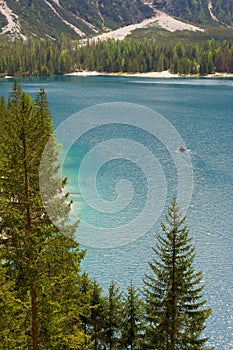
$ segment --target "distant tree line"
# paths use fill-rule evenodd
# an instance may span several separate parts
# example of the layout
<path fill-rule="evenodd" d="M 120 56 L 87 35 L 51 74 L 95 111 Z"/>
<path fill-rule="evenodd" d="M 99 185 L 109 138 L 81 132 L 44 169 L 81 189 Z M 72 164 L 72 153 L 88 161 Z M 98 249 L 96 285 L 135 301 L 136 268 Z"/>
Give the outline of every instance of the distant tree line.
<path fill-rule="evenodd" d="M 168 70 L 172 73 L 187 74 L 197 74 L 204 75 L 219 72 L 233 73 L 233 41 L 226 41 L 218 42 L 213 39 L 203 44 L 185 44 L 181 41 L 173 45 L 149 40 L 127 39 L 123 41 L 110 40 L 83 45 L 78 42 L 72 42 L 62 35 L 59 42 L 49 39 L 36 41 L 32 39 L 28 39 L 25 43 L 22 39 L 11 43 L 2 37 L 0 40 L 0 48 L 1 52 L 0 61 L 0 75 L 3 76 L 7 75 L 18 76 L 24 75 L 28 76 L 33 75 L 39 76 L 52 75 L 59 75 L 71 72 L 77 70 L 96 70 L 102 72 L 147 72 Z"/>
<path fill-rule="evenodd" d="M 103 294 L 100 285 L 81 271 L 80 264 L 85 254 L 73 236 L 78 224 L 69 225 L 69 215 L 71 204 L 63 189 L 66 180 L 60 181 L 57 175 L 58 170 L 57 161 L 58 151 L 52 132 L 52 123 L 45 92 L 41 89 L 34 100 L 15 82 L 7 103 L 3 97 L 0 101 L 0 133 L 0 266 L 0 348 L 11 350 L 61 350 L 117 350 L 153 350 L 204 350 L 207 339 L 202 333 L 212 309 L 206 309 L 203 297 L 202 272 L 194 272 L 193 261 L 195 256 L 188 230 L 180 216 L 175 198 L 168 211 L 167 220 L 162 226 L 162 233 L 158 234 L 153 259 L 149 264 L 150 268 L 149 272 L 145 277 L 144 289 L 140 292 L 129 280 L 129 286 L 126 292 L 122 293 L 113 281 L 110 285 L 107 293 Z M 44 200 L 52 213 L 49 217 L 42 203 L 39 182 L 45 182 L 46 191 L 43 195 Z M 43 165 L 41 165 L 41 157 L 46 143 L 48 147 Z M 62 228 L 62 232 L 56 227 L 57 222 Z M 43 169 L 39 177 L 39 166 Z"/>
<path fill-rule="evenodd" d="M 110 72 L 145 72 L 169 70 L 171 73 L 188 74 L 198 74 L 202 75 L 209 74 L 216 72 L 233 72 L 233 42 L 226 42 L 218 43 L 214 40 L 209 40 L 203 47 L 196 44 L 192 45 L 184 45 L 181 41 L 173 45 L 173 46 L 150 41 L 132 40 L 116 41 L 112 40 L 108 40 L 85 46 L 76 50 L 76 56 L 75 61 L 78 69 L 83 69 Z"/>

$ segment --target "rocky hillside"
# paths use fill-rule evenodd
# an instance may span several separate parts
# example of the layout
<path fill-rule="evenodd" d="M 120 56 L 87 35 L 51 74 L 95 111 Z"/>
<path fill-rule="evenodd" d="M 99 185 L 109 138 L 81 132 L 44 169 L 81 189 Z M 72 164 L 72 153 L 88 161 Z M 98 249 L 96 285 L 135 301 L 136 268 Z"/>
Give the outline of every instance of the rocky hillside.
<path fill-rule="evenodd" d="M 213 0 L 212 3 L 212 10 L 214 15 L 219 23 L 224 25 L 233 27 L 233 1 L 231 0 Z"/>
<path fill-rule="evenodd" d="M 185 19 L 196 23 L 206 23 L 210 22 L 211 18 L 208 8 L 208 4 L 207 0 L 155 0 L 154 2 L 154 6 L 158 9 L 163 10 L 179 18 Z"/>
<path fill-rule="evenodd" d="M 131 24 L 138 23 L 147 18 L 151 18 L 154 14 L 155 9 L 160 10 L 178 18 L 192 23 L 205 24 L 209 24 L 214 23 L 223 26 L 233 26 L 233 0 L 0 0 L 0 33 L 4 34 L 11 38 L 20 37 L 24 38 L 31 37 L 44 37 L 59 38 L 64 32 L 65 36 L 76 39 L 96 35 L 111 30 Z"/>
<path fill-rule="evenodd" d="M 181 19 L 190 21 L 194 23 L 204 24 L 211 23 L 216 23 L 227 27 L 229 26 L 233 26 L 233 0 L 153 0 L 153 6 L 158 9 L 166 12 Z"/>
<path fill-rule="evenodd" d="M 19 36 L 23 37 L 34 36 L 40 36 L 58 37 L 62 33 L 75 38 L 82 37 L 105 31 L 109 29 L 115 29 L 119 27 L 138 22 L 153 15 L 153 10 L 140 0 L 116 0 L 112 1 L 106 0 L 17 0 L 0 0 L 0 24 L 1 32 L 10 36 Z"/>

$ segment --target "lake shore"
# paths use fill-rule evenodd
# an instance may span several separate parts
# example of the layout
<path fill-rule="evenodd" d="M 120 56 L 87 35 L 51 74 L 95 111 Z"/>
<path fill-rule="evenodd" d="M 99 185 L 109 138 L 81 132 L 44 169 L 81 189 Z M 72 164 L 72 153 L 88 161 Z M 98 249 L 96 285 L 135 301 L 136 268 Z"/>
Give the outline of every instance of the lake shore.
<path fill-rule="evenodd" d="M 156 72 L 134 73 L 127 73 L 123 72 L 111 73 L 106 72 L 88 71 L 84 70 L 86 71 L 77 71 L 70 73 L 64 74 L 67 76 L 79 76 L 83 77 L 94 76 L 120 76 L 144 78 L 201 78 L 233 78 L 233 73 L 223 73 L 217 72 L 215 73 L 202 76 L 198 74 L 193 75 L 175 74 L 169 72 L 168 70 L 160 72 Z"/>
<path fill-rule="evenodd" d="M 193 75 L 189 74 L 185 75 L 186 74 L 174 74 L 169 72 L 168 70 L 159 72 L 147 72 L 141 73 L 135 72 L 137 73 L 117 72 L 107 72 L 89 71 L 86 70 L 82 71 L 77 71 L 69 73 L 64 74 L 64 76 L 78 76 L 82 77 L 99 76 L 120 76 L 127 77 L 148 78 L 233 78 L 233 73 L 225 73 L 217 72 L 212 74 L 204 75 L 205 76 L 198 74 Z M 13 79 L 16 77 L 7 75 L 5 76 L 0 77 L 2 79 Z"/>

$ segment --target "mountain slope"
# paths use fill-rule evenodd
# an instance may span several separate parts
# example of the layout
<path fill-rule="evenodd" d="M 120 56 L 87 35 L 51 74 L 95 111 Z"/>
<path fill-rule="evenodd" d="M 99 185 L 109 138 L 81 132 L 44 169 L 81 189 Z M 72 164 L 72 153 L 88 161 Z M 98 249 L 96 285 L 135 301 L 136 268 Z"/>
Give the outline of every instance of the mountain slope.
<path fill-rule="evenodd" d="M 176 16 L 182 19 L 185 19 L 192 22 L 202 24 L 214 22 L 220 25 L 227 26 L 233 26 L 233 0 L 153 0 L 150 1 L 155 8 L 165 11 L 172 15 Z"/>
<path fill-rule="evenodd" d="M 155 8 L 168 12 L 168 13 L 177 17 L 183 19 L 199 24 L 210 23 L 212 20 L 208 7 L 208 0 L 154 0 L 153 4 Z"/>
<path fill-rule="evenodd" d="M 59 38 L 63 32 L 68 38 L 77 39 L 92 36 L 141 22 L 146 19 L 153 18 L 155 11 L 161 10 L 164 12 L 182 20 L 195 24 L 214 24 L 220 26 L 233 26 L 233 0 L 0 0 L 0 33 L 6 35 L 11 38 L 20 37 L 24 39 L 27 37 L 41 38 L 46 37 Z"/>
<path fill-rule="evenodd" d="M 125 25 L 138 22 L 153 15 L 153 10 L 140 0 L 115 0 L 111 2 L 108 0 L 42 0 L 0 0 L 0 24 L 1 32 L 11 36 L 36 36 L 41 37 L 48 36 L 58 38 L 62 32 L 71 37 L 77 38 L 105 31 L 109 29 L 115 29 Z"/>
<path fill-rule="evenodd" d="M 220 24 L 233 27 L 233 1 L 231 0 L 212 0 L 212 10 L 214 15 L 217 19 Z"/>

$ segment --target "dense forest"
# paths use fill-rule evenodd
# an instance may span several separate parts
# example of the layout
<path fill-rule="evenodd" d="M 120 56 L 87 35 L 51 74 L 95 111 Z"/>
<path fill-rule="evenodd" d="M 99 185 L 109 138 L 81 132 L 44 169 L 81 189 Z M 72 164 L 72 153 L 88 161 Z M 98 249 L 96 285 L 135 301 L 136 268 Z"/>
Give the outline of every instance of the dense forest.
<path fill-rule="evenodd" d="M 50 115 L 45 91 L 41 88 L 35 99 L 23 92 L 16 80 L 7 102 L 2 96 L 0 103 L 1 132 L 0 147 L 0 307 L 1 311 L 0 326 L 0 348 L 11 350 L 29 349 L 36 350 L 78 349 L 82 350 L 147 349 L 162 350 L 189 349 L 204 350 L 207 339 L 202 333 L 211 310 L 205 307 L 203 296 L 202 272 L 194 272 L 194 249 L 184 218 L 180 217 L 177 201 L 173 199 L 161 231 L 156 237 L 153 260 L 149 262 L 143 290 L 139 291 L 130 280 L 128 290 L 121 292 L 115 282 L 111 283 L 107 293 L 103 295 L 100 285 L 81 271 L 80 264 L 85 255 L 74 237 L 78 224 L 69 225 L 69 214 L 72 204 L 63 190 L 65 180 L 58 179 L 58 150 L 52 129 L 52 120 Z M 47 189 L 44 198 L 53 213 L 52 219 L 47 213 L 42 203 L 39 182 L 46 181 Z M 48 145 L 46 162 L 39 180 L 39 170 L 42 153 L 46 144 Z M 58 221 L 62 232 L 57 227 Z"/>
<path fill-rule="evenodd" d="M 188 74 L 197 74 L 204 75 L 216 72 L 222 72 L 233 73 L 233 41 L 226 40 L 219 42 L 213 39 L 201 44 L 186 44 L 181 41 L 172 44 L 160 43 L 148 40 L 128 39 L 121 41 L 110 40 L 84 45 L 77 42 L 72 42 L 63 35 L 58 42 L 49 39 L 36 41 L 32 39 L 26 41 L 18 40 L 14 42 L 10 42 L 2 37 L 0 40 L 0 48 L 1 52 L 0 61 L 0 76 L 11 75 L 11 76 L 30 75 L 56 75 L 68 73 L 77 70 L 96 70 L 102 72 L 145 72 L 169 70 L 171 73 Z"/>
<path fill-rule="evenodd" d="M 174 1 L 166 0 L 154 0 L 153 5 L 154 3 L 155 8 L 162 10 L 169 13 L 174 16 L 195 23 L 203 24 L 207 24 L 213 22 L 213 18 L 211 17 L 210 12 L 208 8 L 209 1 L 199 0 L 194 1 L 186 0 L 172 0 Z M 233 2 L 228 0 L 211 0 L 212 7 L 212 11 L 215 17 L 215 21 L 224 26 L 233 26 Z"/>
<path fill-rule="evenodd" d="M 213 40 L 209 40 L 203 47 L 196 44 L 192 45 L 185 45 L 181 42 L 171 45 L 161 44 L 156 42 L 133 40 L 118 41 L 110 40 L 107 42 L 98 42 L 95 44 L 79 48 L 76 53 L 76 63 L 78 69 L 82 69 L 112 72 L 145 72 L 169 70 L 171 73 L 188 74 L 198 74 L 203 75 L 213 73 L 217 71 L 222 72 L 233 72 L 233 42 L 229 42 L 225 41 L 220 45 Z"/>
<path fill-rule="evenodd" d="M 213 7 L 213 11 L 220 23 L 221 24 L 227 26 L 233 26 L 233 3 L 232 1 L 222 0 L 214 0 L 212 1 Z"/>
<path fill-rule="evenodd" d="M 208 5 L 207 1 L 203 0 L 189 1 L 191 0 L 175 0 L 171 1 L 167 0 L 154 0 L 153 4 L 154 4 L 155 8 L 162 10 L 169 13 L 174 16 L 182 19 L 186 19 L 188 21 L 201 24 L 209 23 L 211 22 L 211 18 L 207 5 Z"/>

